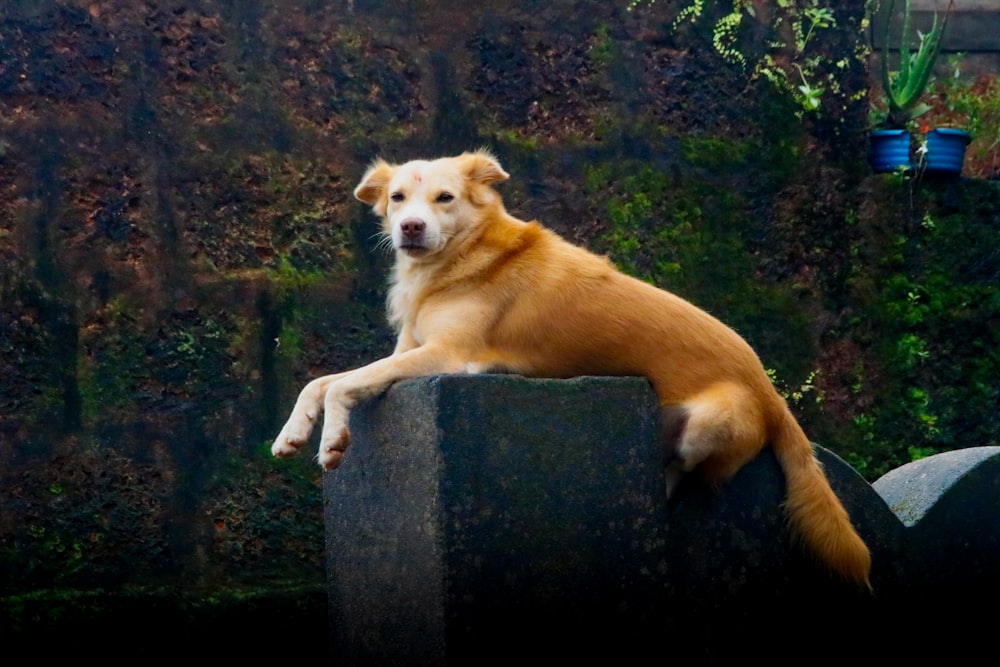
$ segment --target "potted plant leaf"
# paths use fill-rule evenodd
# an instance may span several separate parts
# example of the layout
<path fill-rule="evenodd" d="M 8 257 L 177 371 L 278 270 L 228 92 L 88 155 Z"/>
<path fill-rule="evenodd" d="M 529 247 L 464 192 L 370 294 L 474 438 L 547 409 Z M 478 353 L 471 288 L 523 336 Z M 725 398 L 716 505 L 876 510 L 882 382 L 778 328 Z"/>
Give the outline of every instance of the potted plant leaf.
<path fill-rule="evenodd" d="M 950 2 L 942 20 L 935 12 L 932 28 L 926 34 L 912 29 L 911 0 L 904 0 L 898 46 L 898 69 L 892 70 L 890 56 L 895 0 L 889 0 L 881 59 L 882 81 L 885 104 L 883 127 L 872 131 L 869 161 L 875 172 L 890 172 L 910 167 L 911 135 L 909 129 L 915 119 L 927 112 L 931 107 L 922 101 L 930 81 L 941 46 L 950 13 L 954 5 L 954 0 Z M 951 172 L 955 167 L 956 152 L 960 146 L 958 171 L 961 170 L 961 158 L 970 136 L 963 131 L 949 128 L 932 130 L 920 147 L 919 162 L 929 171 Z M 916 50 L 912 48 L 915 33 L 919 40 Z"/>

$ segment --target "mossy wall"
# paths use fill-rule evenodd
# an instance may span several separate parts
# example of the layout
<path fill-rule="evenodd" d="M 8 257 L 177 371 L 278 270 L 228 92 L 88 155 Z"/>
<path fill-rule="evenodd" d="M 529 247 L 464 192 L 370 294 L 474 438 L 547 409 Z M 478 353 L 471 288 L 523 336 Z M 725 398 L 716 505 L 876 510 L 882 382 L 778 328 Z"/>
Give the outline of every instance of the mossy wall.
<path fill-rule="evenodd" d="M 392 350 L 382 311 L 388 255 L 376 248 L 376 221 L 349 193 L 374 156 L 403 160 L 489 146 L 513 176 L 501 188 L 512 214 L 539 219 L 576 242 L 608 254 L 624 269 L 695 301 L 735 327 L 755 346 L 815 440 L 845 457 L 871 479 L 915 454 L 996 442 L 997 368 L 997 184 L 966 180 L 944 185 L 871 175 L 865 163 L 868 76 L 861 0 L 836 1 L 837 29 L 823 31 L 818 48 L 838 65 L 839 101 L 810 116 L 766 81 L 721 60 L 705 27 L 670 29 L 682 2 L 662 0 L 629 12 L 625 0 L 505 3 L 272 0 L 18 0 L 0 7 L 0 502 L 0 591 L 9 596 L 44 589 L 161 587 L 194 592 L 285 583 L 322 586 L 321 476 L 309 460 L 273 461 L 266 451 L 303 382 L 320 373 L 361 365 Z"/>

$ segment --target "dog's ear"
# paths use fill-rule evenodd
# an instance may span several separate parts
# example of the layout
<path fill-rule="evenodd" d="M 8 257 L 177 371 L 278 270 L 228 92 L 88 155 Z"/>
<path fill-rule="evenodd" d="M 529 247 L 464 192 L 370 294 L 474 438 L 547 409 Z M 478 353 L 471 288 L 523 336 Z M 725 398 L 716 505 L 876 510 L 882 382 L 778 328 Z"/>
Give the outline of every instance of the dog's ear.
<path fill-rule="evenodd" d="M 491 153 L 484 149 L 481 149 L 471 153 L 465 153 L 463 156 L 467 163 L 466 172 L 469 179 L 486 185 L 507 180 L 510 176 L 500 165 L 498 161 Z"/>
<path fill-rule="evenodd" d="M 382 198 L 396 168 L 383 160 L 379 158 L 368 168 L 361 181 L 354 191 L 354 196 L 359 200 L 369 205 L 376 206 Z M 384 205 L 382 210 L 379 214 L 384 215 Z"/>

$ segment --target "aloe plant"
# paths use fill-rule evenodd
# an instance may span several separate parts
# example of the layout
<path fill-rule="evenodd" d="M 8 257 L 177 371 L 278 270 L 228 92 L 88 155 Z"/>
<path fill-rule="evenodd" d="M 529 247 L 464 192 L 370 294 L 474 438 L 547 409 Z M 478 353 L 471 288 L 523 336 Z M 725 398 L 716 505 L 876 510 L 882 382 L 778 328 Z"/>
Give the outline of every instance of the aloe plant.
<path fill-rule="evenodd" d="M 902 28 L 899 44 L 899 72 L 890 72 L 889 61 L 889 46 L 891 35 L 892 17 L 896 0 L 890 0 L 887 15 L 882 62 L 882 80 L 888 108 L 887 120 L 889 125 L 899 127 L 927 112 L 932 107 L 919 102 L 930 80 L 934 64 L 939 53 L 949 15 L 954 5 L 954 0 L 950 2 L 943 19 L 939 22 L 936 12 L 931 30 L 925 34 L 918 33 L 920 41 L 916 51 L 911 50 L 912 43 L 910 0 L 905 0 Z"/>

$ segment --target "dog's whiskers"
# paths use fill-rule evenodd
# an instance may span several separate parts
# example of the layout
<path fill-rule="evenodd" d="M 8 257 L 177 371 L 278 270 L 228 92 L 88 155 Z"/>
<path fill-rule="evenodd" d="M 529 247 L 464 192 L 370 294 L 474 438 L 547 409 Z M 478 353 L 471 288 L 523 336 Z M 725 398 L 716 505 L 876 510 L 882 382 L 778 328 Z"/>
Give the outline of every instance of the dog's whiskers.
<path fill-rule="evenodd" d="M 391 234 L 384 231 L 379 231 L 370 236 L 368 240 L 377 239 L 375 250 L 378 250 L 390 252 L 394 249 Z"/>

